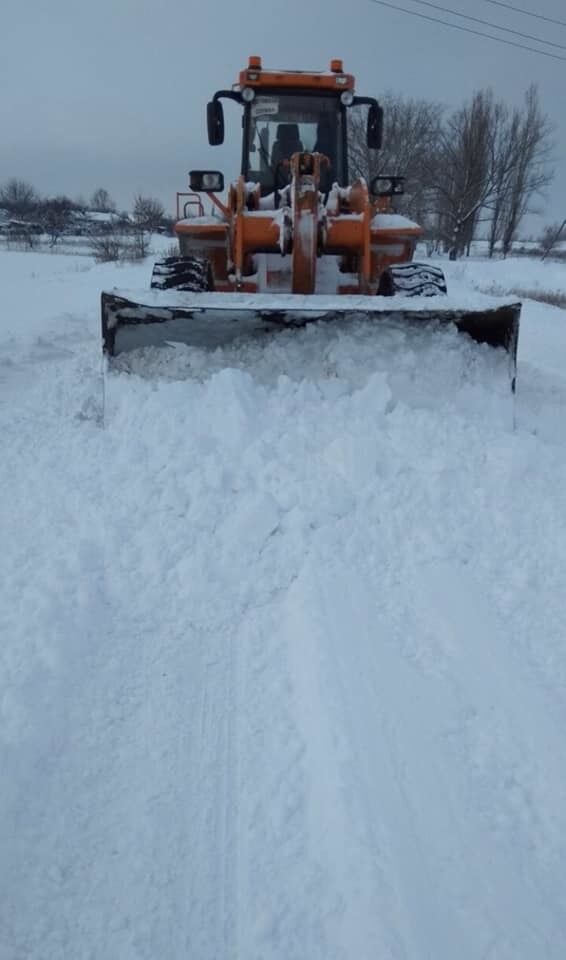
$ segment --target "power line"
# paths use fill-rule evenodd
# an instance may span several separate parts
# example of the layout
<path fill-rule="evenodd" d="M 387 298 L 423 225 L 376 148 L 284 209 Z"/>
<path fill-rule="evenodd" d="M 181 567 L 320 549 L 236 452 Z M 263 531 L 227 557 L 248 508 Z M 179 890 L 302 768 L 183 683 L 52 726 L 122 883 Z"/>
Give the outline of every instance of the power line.
<path fill-rule="evenodd" d="M 427 0 L 412 0 L 412 2 L 482 25 L 511 34 L 518 37 L 539 43 L 545 44 L 562 50 L 566 50 L 566 45 L 547 40 L 527 33 L 523 33 L 514 29 L 502 26 L 486 20 L 462 13 Z"/>
<path fill-rule="evenodd" d="M 546 16 L 542 14 L 532 12 L 505 2 L 502 0 L 485 0 L 485 2 L 504 8 L 508 9 L 520 14 L 553 24 L 566 27 L 566 21 L 563 21 Z"/>
<path fill-rule="evenodd" d="M 566 57 L 542 50 L 536 48 L 472 29 L 464 26 L 447 22 L 416 11 L 409 10 L 398 6 L 385 0 L 370 0 L 374 3 L 393 10 L 397 12 L 401 12 L 434 23 L 480 37 L 489 39 L 499 43 L 521 49 L 549 58 L 564 62 L 566 62 Z"/>

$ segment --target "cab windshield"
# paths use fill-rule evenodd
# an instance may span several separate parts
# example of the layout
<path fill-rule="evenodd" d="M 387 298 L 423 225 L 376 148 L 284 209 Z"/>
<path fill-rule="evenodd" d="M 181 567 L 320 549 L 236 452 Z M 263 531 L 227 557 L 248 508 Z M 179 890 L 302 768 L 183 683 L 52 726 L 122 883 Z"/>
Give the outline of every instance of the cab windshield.
<path fill-rule="evenodd" d="M 246 156 L 247 162 L 245 173 L 248 180 L 260 183 L 263 195 L 286 184 L 286 166 L 283 162 L 298 152 L 318 152 L 327 156 L 331 166 L 324 172 L 323 189 L 328 189 L 332 182 L 342 180 L 342 111 L 338 97 L 330 96 L 279 94 L 258 94 L 249 107 L 247 130 Z"/>

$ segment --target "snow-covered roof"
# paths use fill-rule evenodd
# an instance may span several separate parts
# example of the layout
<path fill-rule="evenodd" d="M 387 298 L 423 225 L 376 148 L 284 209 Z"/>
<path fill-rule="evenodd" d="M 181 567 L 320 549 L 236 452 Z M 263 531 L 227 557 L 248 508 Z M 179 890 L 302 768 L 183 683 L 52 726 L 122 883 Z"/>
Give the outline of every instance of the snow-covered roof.
<path fill-rule="evenodd" d="M 87 210 L 80 215 L 85 219 L 91 222 L 108 223 L 114 223 L 123 219 L 120 215 L 114 212 L 104 212 Z"/>

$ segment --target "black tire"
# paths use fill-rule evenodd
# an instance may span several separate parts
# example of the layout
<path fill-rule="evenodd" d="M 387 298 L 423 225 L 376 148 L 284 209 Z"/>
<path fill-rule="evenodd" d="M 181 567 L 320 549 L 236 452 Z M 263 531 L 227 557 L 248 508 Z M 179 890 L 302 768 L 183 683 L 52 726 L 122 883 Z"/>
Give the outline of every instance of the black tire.
<path fill-rule="evenodd" d="M 151 288 L 163 290 L 172 289 L 193 292 L 202 292 L 212 290 L 213 286 L 211 268 L 208 259 L 191 256 L 172 256 L 156 261 L 153 268 L 151 283 Z"/>
<path fill-rule="evenodd" d="M 447 294 L 446 282 L 443 272 L 440 268 L 426 264 L 409 262 L 409 263 L 392 265 L 383 272 L 379 281 L 377 294 L 381 296 L 428 297 Z"/>

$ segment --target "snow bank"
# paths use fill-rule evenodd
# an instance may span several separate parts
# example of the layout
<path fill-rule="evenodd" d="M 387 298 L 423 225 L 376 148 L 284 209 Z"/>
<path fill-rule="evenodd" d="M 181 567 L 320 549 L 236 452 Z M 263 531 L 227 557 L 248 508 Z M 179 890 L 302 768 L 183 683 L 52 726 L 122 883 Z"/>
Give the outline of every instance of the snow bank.
<path fill-rule="evenodd" d="M 566 263 L 544 262 L 526 257 L 501 260 L 479 260 L 467 259 L 445 265 L 448 276 L 458 282 L 463 282 L 490 293 L 505 295 L 517 290 L 564 294 L 566 297 Z"/>

